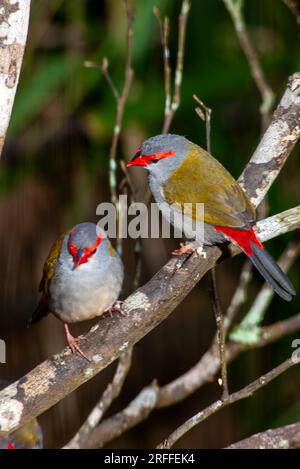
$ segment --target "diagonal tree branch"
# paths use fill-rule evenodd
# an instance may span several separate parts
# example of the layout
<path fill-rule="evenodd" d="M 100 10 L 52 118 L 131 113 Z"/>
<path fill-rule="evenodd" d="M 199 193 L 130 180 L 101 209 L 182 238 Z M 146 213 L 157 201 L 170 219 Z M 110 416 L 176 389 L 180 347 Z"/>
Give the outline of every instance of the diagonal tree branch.
<path fill-rule="evenodd" d="M 158 403 L 158 407 L 165 407 L 180 401 L 184 399 L 198 389 L 204 384 L 210 382 L 217 373 L 220 366 L 220 362 L 217 355 L 216 341 L 214 340 L 210 348 L 192 368 L 185 373 L 161 388 Z M 264 346 L 277 340 L 281 337 L 290 333 L 296 331 L 300 328 L 300 315 L 298 314 L 286 320 L 275 323 L 270 326 L 261 328 L 252 337 L 252 341 L 234 343 L 233 341 L 229 342 L 226 347 L 226 358 L 227 364 L 234 359 L 243 351 Z M 230 318 L 231 308 L 226 313 L 226 320 L 227 327 L 232 324 L 233 317 Z M 258 315 L 266 307 L 265 303 L 257 305 Z M 285 251 L 286 258 L 288 253 Z M 261 295 L 258 293 L 257 298 Z M 265 286 L 261 288 L 264 290 Z"/>
<path fill-rule="evenodd" d="M 272 184 L 278 175 L 286 160 L 300 136 L 300 73 L 296 73 L 289 78 L 287 88 L 282 98 L 273 115 L 272 120 L 244 171 L 238 181 L 250 197 L 253 204 L 257 207 L 263 199 Z"/>
<path fill-rule="evenodd" d="M 124 350 L 137 342 L 166 318 L 170 314 L 208 270 L 213 267 L 221 255 L 221 250 L 217 247 L 206 248 L 206 260 L 195 251 L 190 257 L 173 258 L 145 285 L 128 297 L 124 304 L 124 310 L 128 312 L 128 317 L 118 318 L 103 318 L 86 336 L 87 340 L 82 344 L 83 350 L 92 357 L 92 362 L 87 364 L 85 359 L 74 355 L 67 349 L 40 364 L 19 380 L 0 392 L 0 435 L 6 435 L 28 421 L 51 407 L 118 358 Z M 287 89 L 267 131 L 278 142 L 278 151 L 268 139 L 263 138 L 264 146 L 259 145 L 260 151 L 255 153 L 255 163 L 251 158 L 250 166 L 257 168 L 257 174 L 254 170 L 244 172 L 243 187 L 248 189 L 256 204 L 261 200 L 287 158 L 299 136 L 299 122 L 300 108 L 299 104 L 300 74 L 295 74 L 290 78 Z M 300 218 L 300 206 L 279 214 L 258 223 L 257 230 L 259 237 L 263 241 L 298 227 Z M 271 174 L 267 175 L 267 167 L 262 167 L 258 158 L 259 153 L 267 162 Z"/>
<path fill-rule="evenodd" d="M 83 442 L 82 448 L 99 448 L 103 446 L 138 424 L 147 419 L 150 413 L 155 409 L 171 406 L 186 398 L 202 386 L 210 382 L 218 372 L 220 368 L 220 363 L 218 351 L 215 342 L 210 349 L 206 352 L 195 366 L 173 381 L 159 388 L 156 382 L 144 388 L 134 399 L 131 403 L 121 411 L 116 414 L 109 417 L 102 422 L 89 434 L 89 438 Z M 226 355 L 227 363 L 231 362 L 243 352 L 248 350 L 262 347 L 270 344 L 287 335 L 295 332 L 300 329 L 300 313 L 286 320 L 275 323 L 270 326 L 262 327 L 260 338 L 256 343 L 248 344 L 238 344 L 230 342 L 226 348 Z"/>
<path fill-rule="evenodd" d="M 155 380 L 148 386 L 141 390 L 137 396 L 126 406 L 126 408 L 116 414 L 100 423 L 100 425 L 95 428 L 82 443 L 81 448 L 90 449 L 98 448 L 102 447 L 106 444 L 137 425 L 142 421 L 146 420 L 151 412 L 155 408 L 159 392 L 159 388 Z"/>
<path fill-rule="evenodd" d="M 119 395 L 130 368 L 132 359 L 133 348 L 127 348 L 120 357 L 118 365 L 115 374 L 111 383 L 109 383 L 102 396 L 78 431 L 64 448 L 65 449 L 78 449 L 85 446 L 84 442 L 89 439 L 90 434 L 99 423 L 107 410 L 110 406 L 114 399 L 116 399 Z"/>
<path fill-rule="evenodd" d="M 194 427 L 221 409 L 233 403 L 251 396 L 256 391 L 268 384 L 297 363 L 290 358 L 278 366 L 240 390 L 231 394 L 223 399 L 215 402 L 202 411 L 198 413 L 185 422 L 179 427 L 157 447 L 166 449 L 170 448 L 184 435 Z"/>
<path fill-rule="evenodd" d="M 188 260 L 172 258 L 150 281 L 127 298 L 123 305 L 124 311 L 128 313 L 128 317 L 116 318 L 103 318 L 86 335 L 86 340 L 82 344 L 83 350 L 93 359 L 88 365 L 85 360 L 79 356 L 74 356 L 68 348 L 37 366 L 18 381 L 12 384 L 0 392 L 0 436 L 5 436 L 34 417 L 39 415 L 51 407 L 118 358 L 123 351 L 137 342 L 171 314 L 176 307 L 203 276 L 217 261 L 222 253 L 219 248 L 213 247 L 206 250 L 206 260 L 195 251 Z M 280 224 L 283 218 L 284 229 L 276 228 L 274 221 L 270 224 L 268 219 L 259 222 L 261 242 L 273 237 L 273 233 L 270 228 L 276 233 L 299 227 L 300 221 L 300 206 L 296 208 L 298 222 L 294 222 L 294 209 L 289 210 L 289 218 L 284 214 L 276 216 Z M 292 217 L 292 225 L 288 220 Z"/>
<path fill-rule="evenodd" d="M 273 429 L 258 433 L 238 442 L 232 444 L 225 449 L 300 449 L 300 423 L 296 423 L 282 427 Z"/>

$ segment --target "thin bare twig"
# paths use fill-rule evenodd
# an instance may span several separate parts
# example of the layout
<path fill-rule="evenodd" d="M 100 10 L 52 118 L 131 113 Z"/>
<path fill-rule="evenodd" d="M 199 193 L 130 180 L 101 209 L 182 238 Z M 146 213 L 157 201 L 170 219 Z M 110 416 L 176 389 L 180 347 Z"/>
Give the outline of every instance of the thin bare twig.
<path fill-rule="evenodd" d="M 117 105 L 115 121 L 109 156 L 109 183 L 112 203 L 116 206 L 118 216 L 117 216 L 119 223 L 121 218 L 120 213 L 121 208 L 118 203 L 117 176 L 117 165 L 116 161 L 117 155 L 117 149 L 122 126 L 124 111 L 128 98 L 133 79 L 134 72 L 132 66 L 133 35 L 134 33 L 133 28 L 134 16 L 133 9 L 130 4 L 129 0 L 123 0 L 125 8 L 127 20 L 127 31 L 126 35 L 127 41 L 127 47 L 125 68 L 123 85 L 121 93 L 119 93 L 109 72 L 109 63 L 107 57 L 104 57 L 101 65 L 88 61 L 84 63 L 86 67 L 95 67 L 101 70 L 107 82 L 111 89 Z M 120 255 L 122 248 L 121 239 L 117 238 L 117 249 Z M 127 168 L 123 165 L 123 172 L 127 173 Z M 129 177 L 126 177 L 127 181 L 129 181 Z"/>
<path fill-rule="evenodd" d="M 199 104 L 199 107 L 196 107 L 195 110 L 196 114 L 205 122 L 206 136 L 206 147 L 207 151 L 211 154 L 211 121 L 212 109 L 207 106 L 195 93 L 192 98 Z"/>
<path fill-rule="evenodd" d="M 119 189 L 122 190 L 126 182 L 130 189 L 130 196 L 132 200 L 132 201 L 136 201 L 136 189 L 133 184 L 132 180 L 129 173 L 128 172 L 124 160 L 120 160 L 120 167 L 124 175 L 124 177 L 119 186 Z"/>
<path fill-rule="evenodd" d="M 164 73 L 165 99 L 164 119 L 162 129 L 162 133 L 168 133 L 170 129 L 174 116 L 180 104 L 183 69 L 185 46 L 186 30 L 188 17 L 191 6 L 190 0 L 183 0 L 179 17 L 178 45 L 177 50 L 177 58 L 174 82 L 174 93 L 172 98 L 171 93 L 171 83 L 172 71 L 170 66 L 169 33 L 170 29 L 169 18 L 167 17 L 162 21 L 159 9 L 154 7 L 153 11 L 158 20 L 160 30 L 162 49 L 163 53 Z M 149 187 L 147 187 L 144 194 L 143 199 L 146 206 L 150 201 L 152 196 Z"/>
<path fill-rule="evenodd" d="M 297 23 L 300 28 L 300 10 L 298 5 L 296 1 L 294 0 L 282 0 L 283 2 L 289 9 L 295 17 Z"/>
<path fill-rule="evenodd" d="M 260 290 L 248 312 L 239 325 L 234 329 L 230 335 L 230 339 L 239 342 L 244 343 L 255 342 L 259 336 L 261 327 L 260 325 L 263 320 L 266 311 L 274 295 L 274 290 L 265 282 Z M 286 248 L 277 262 L 284 272 L 287 272 L 299 254 L 300 250 L 300 243 L 299 236 L 297 236 L 289 242 Z"/>
<path fill-rule="evenodd" d="M 183 400 L 205 384 L 211 382 L 218 372 L 220 367 L 220 362 L 217 348 L 213 342 L 210 348 L 201 358 L 197 364 L 185 373 L 161 388 L 157 405 L 158 408 L 167 407 Z M 229 365 L 235 358 L 245 351 L 262 347 L 270 344 L 287 335 L 299 330 L 300 326 L 300 313 L 286 320 L 277 322 L 269 326 L 263 327 L 256 343 L 243 344 L 239 343 L 229 342 L 226 347 L 226 360 Z"/>
<path fill-rule="evenodd" d="M 271 112 L 275 97 L 271 88 L 267 81 L 256 52 L 247 31 L 243 14 L 244 0 L 223 0 L 224 3 L 232 19 L 239 41 L 241 47 L 248 61 L 252 76 L 261 96 L 262 102 L 260 109 L 262 120 L 262 131 L 264 131 L 269 123 L 271 116 Z"/>
<path fill-rule="evenodd" d="M 169 132 L 174 116 L 180 104 L 184 57 L 186 32 L 187 21 L 191 5 L 189 0 L 183 0 L 179 17 L 178 40 L 177 57 L 174 81 L 174 93 L 172 98 L 171 93 L 171 75 L 172 73 L 169 60 L 170 56 L 169 45 L 169 31 L 170 29 L 169 18 L 166 16 L 162 22 L 159 9 L 156 6 L 153 11 L 159 22 L 163 54 L 164 70 L 165 92 L 165 103 L 164 120 L 162 133 L 166 133 Z"/>
<path fill-rule="evenodd" d="M 247 290 L 252 278 L 253 270 L 251 261 L 247 258 L 243 265 L 240 276 L 238 285 L 232 297 L 231 301 L 224 318 L 224 323 L 225 335 L 226 335 L 233 322 L 234 319 L 239 310 L 239 309 L 246 300 Z"/>
<path fill-rule="evenodd" d="M 119 97 L 119 93 L 113 81 L 109 71 L 109 63 L 107 57 L 103 57 L 101 67 L 100 67 L 103 74 L 107 81 L 108 85 L 109 85 L 116 100 L 118 101 L 120 96 Z"/>
<path fill-rule="evenodd" d="M 223 390 L 222 399 L 227 397 L 229 393 L 228 388 L 227 367 L 226 362 L 226 358 L 225 341 L 226 341 L 224 325 L 224 319 L 221 307 L 217 288 L 216 277 L 216 269 L 217 268 L 213 267 L 210 272 L 211 293 L 212 303 L 216 321 L 217 331 L 217 340 L 218 346 L 221 365 L 221 383 Z"/>
<path fill-rule="evenodd" d="M 171 448 L 178 440 L 193 428 L 213 414 L 220 410 L 220 409 L 233 403 L 251 396 L 255 392 L 265 386 L 290 368 L 296 364 L 290 357 L 286 361 L 240 390 L 227 396 L 224 400 L 219 400 L 215 402 L 189 419 L 179 427 L 157 447 L 165 449 Z"/>
<path fill-rule="evenodd" d="M 121 131 L 124 111 L 133 79 L 132 57 L 133 37 L 133 19 L 134 21 L 133 11 L 128 0 L 124 0 L 124 2 L 127 18 L 127 50 L 124 80 L 122 91 L 120 96 L 117 97 L 117 109 L 114 129 L 109 156 L 109 182 L 111 194 L 111 201 L 116 205 L 118 212 L 119 210 L 118 204 L 117 183 L 116 175 L 117 169 L 116 158 L 117 152 L 117 148 Z"/>
<path fill-rule="evenodd" d="M 233 323 L 235 317 L 238 312 L 240 307 L 246 300 L 247 289 L 249 285 L 252 278 L 252 264 L 247 258 L 242 268 L 239 281 L 223 319 L 223 336 L 224 344 L 226 345 L 227 334 L 230 328 Z M 208 352 L 212 352 L 214 355 L 216 346 L 219 342 L 218 331 L 212 342 L 211 347 Z M 227 358 L 224 362 L 227 363 Z"/>
<path fill-rule="evenodd" d="M 84 448 L 86 443 L 89 439 L 90 434 L 99 423 L 103 417 L 103 416 L 112 403 L 119 395 L 131 366 L 133 348 L 131 346 L 121 354 L 115 374 L 111 383 L 109 383 L 102 396 L 87 418 L 73 438 L 65 445 L 64 449 L 75 449 Z"/>
<path fill-rule="evenodd" d="M 107 57 L 104 56 L 101 64 L 88 60 L 84 60 L 84 66 L 87 68 L 95 68 L 101 71 L 109 86 L 110 87 L 114 97 L 117 101 L 119 98 L 119 93 L 114 83 L 109 71 L 109 63 Z"/>
<path fill-rule="evenodd" d="M 190 0 L 183 0 L 182 5 L 181 12 L 179 16 L 179 33 L 177 55 L 177 60 L 175 74 L 174 88 L 174 92 L 172 104 L 172 111 L 175 113 L 179 106 L 181 97 L 181 89 L 183 69 L 184 54 L 185 48 L 186 28 L 188 16 L 191 7 Z M 166 130 L 171 126 L 167 122 L 166 126 Z"/>
<path fill-rule="evenodd" d="M 219 350 L 221 365 L 221 379 L 223 390 L 223 397 L 228 396 L 228 386 L 227 371 L 225 349 L 225 339 L 226 341 L 224 325 L 224 319 L 219 297 L 216 278 L 216 269 L 214 266 L 210 271 L 210 294 L 216 321 L 217 331 L 217 341 Z M 193 97 L 200 106 L 195 109 L 198 116 L 205 122 L 206 136 L 206 148 L 209 153 L 211 153 L 211 118 L 212 110 L 208 107 L 205 104 L 198 96 L 194 94 Z"/>
<path fill-rule="evenodd" d="M 153 12 L 157 18 L 159 24 L 163 56 L 164 70 L 165 97 L 165 108 L 164 112 L 165 116 L 169 115 L 171 108 L 171 74 L 170 59 L 169 40 L 170 22 L 169 17 L 165 16 L 162 21 L 159 10 L 156 6 L 153 8 Z"/>
<path fill-rule="evenodd" d="M 120 211 L 123 208 L 119 206 L 118 200 L 117 179 L 117 164 L 116 160 L 117 156 L 117 151 L 122 125 L 124 112 L 133 79 L 134 72 L 132 66 L 133 35 L 134 33 L 133 28 L 134 16 L 133 9 L 128 0 L 123 0 L 125 8 L 127 20 L 127 31 L 126 35 L 127 41 L 127 47 L 125 68 L 123 85 L 121 95 L 115 85 L 109 71 L 109 62 L 106 56 L 104 57 L 101 65 L 95 63 L 91 61 L 85 61 L 84 64 L 87 67 L 92 67 L 100 69 L 108 84 L 112 91 L 112 93 L 116 100 L 117 107 L 114 127 L 109 154 L 109 183 L 111 198 L 111 202 L 116 206 L 117 212 L 117 219 L 119 223 L 121 218 Z M 121 239 L 117 237 L 117 250 L 121 255 L 122 247 Z M 130 179 L 127 173 L 127 168 L 123 164 L 122 169 L 126 176 L 126 179 L 129 183 Z M 135 192 L 132 188 L 130 183 L 131 189 L 133 193 Z"/>

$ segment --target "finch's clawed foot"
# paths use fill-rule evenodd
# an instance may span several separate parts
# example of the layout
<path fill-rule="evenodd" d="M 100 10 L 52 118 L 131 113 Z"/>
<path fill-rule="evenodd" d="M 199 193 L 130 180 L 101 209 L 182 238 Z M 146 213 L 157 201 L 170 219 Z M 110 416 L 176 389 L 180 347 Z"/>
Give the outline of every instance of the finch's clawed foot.
<path fill-rule="evenodd" d="M 86 356 L 77 343 L 79 338 L 74 337 L 70 332 L 68 325 L 69 324 L 64 323 L 66 338 L 68 345 L 73 353 L 77 353 L 76 352 L 79 354 L 88 361 L 90 362 L 91 360 Z"/>
<path fill-rule="evenodd" d="M 112 316 L 113 318 L 113 313 L 117 312 L 118 313 L 122 316 L 126 317 L 127 315 L 128 317 L 128 313 L 122 309 L 123 301 L 117 300 L 111 307 L 111 308 L 107 311 L 111 318 Z"/>
<path fill-rule="evenodd" d="M 172 254 L 174 256 L 179 256 L 183 254 L 192 254 L 195 250 L 195 248 L 194 248 L 187 244 L 188 245 L 181 245 L 181 247 L 173 251 Z"/>

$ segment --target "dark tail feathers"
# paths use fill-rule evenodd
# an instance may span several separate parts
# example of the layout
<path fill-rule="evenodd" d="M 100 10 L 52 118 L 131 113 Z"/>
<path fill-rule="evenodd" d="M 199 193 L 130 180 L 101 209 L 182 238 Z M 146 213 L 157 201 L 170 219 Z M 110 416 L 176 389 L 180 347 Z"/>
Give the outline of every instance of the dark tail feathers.
<path fill-rule="evenodd" d="M 33 324 L 41 320 L 41 319 L 49 314 L 49 308 L 43 297 L 42 296 L 37 307 L 34 311 L 30 320 L 29 320 L 27 325 L 28 327 Z"/>
<path fill-rule="evenodd" d="M 265 249 L 262 249 L 250 241 L 251 246 L 253 253 L 253 255 L 249 257 L 253 264 L 264 278 L 271 286 L 278 295 L 287 301 L 291 301 L 292 297 L 296 294 L 295 290 L 289 279 L 270 255 Z"/>

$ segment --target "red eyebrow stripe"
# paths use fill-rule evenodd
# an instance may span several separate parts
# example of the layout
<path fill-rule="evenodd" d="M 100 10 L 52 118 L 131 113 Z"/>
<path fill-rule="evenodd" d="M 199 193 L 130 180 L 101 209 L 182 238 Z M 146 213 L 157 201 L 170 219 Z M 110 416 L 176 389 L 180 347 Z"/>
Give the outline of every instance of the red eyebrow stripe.
<path fill-rule="evenodd" d="M 88 247 L 84 247 L 84 254 L 79 261 L 78 263 L 76 259 L 77 257 L 78 249 L 73 243 L 71 237 L 74 233 L 74 229 L 73 229 L 71 230 L 70 231 L 70 237 L 68 243 L 68 247 L 71 255 L 72 255 L 74 263 L 78 266 L 87 261 L 89 257 L 90 257 L 100 244 L 103 238 L 101 233 L 100 231 L 93 245 Z"/>
<path fill-rule="evenodd" d="M 145 158 L 154 159 L 158 159 L 158 160 L 173 156 L 175 156 L 175 151 L 171 150 L 170 151 L 160 152 L 153 154 L 154 155 L 149 155 L 145 156 Z"/>
<path fill-rule="evenodd" d="M 169 151 L 154 153 L 156 154 L 147 155 L 143 155 L 138 152 L 127 165 L 128 167 L 133 166 L 146 166 L 154 160 L 154 161 L 158 161 L 165 158 L 171 157 L 176 155 L 176 151 L 170 150 Z"/>
<path fill-rule="evenodd" d="M 71 238 L 69 238 L 68 245 L 69 250 L 74 260 L 76 258 L 78 250 L 77 248 L 72 242 Z"/>
<path fill-rule="evenodd" d="M 99 232 L 99 233 L 96 240 L 92 246 L 88 247 L 85 248 L 85 252 L 88 258 L 89 257 L 92 255 L 93 251 L 97 249 L 97 248 L 100 244 L 103 239 L 101 232 Z"/>

